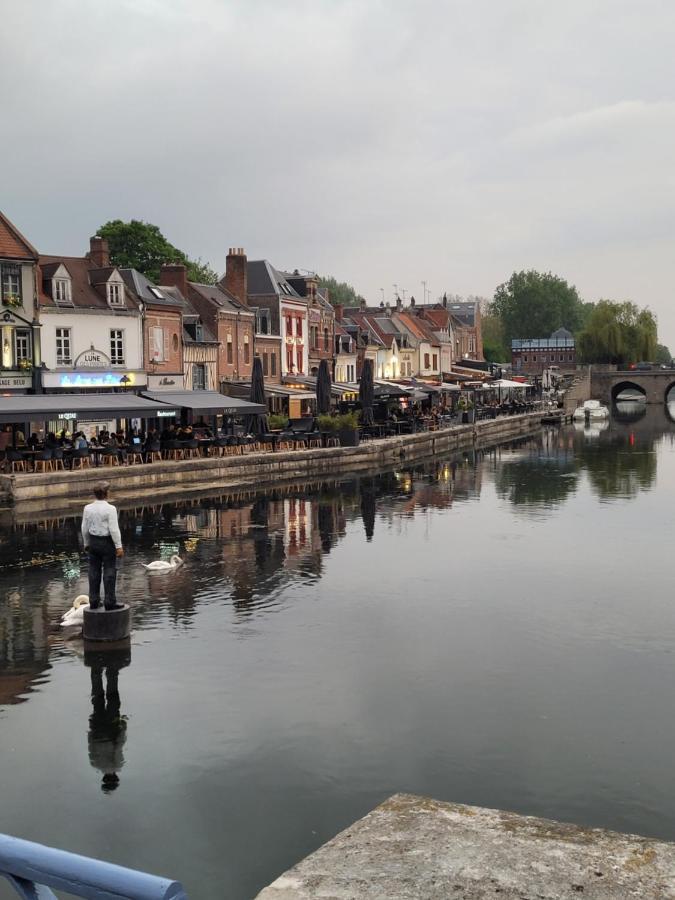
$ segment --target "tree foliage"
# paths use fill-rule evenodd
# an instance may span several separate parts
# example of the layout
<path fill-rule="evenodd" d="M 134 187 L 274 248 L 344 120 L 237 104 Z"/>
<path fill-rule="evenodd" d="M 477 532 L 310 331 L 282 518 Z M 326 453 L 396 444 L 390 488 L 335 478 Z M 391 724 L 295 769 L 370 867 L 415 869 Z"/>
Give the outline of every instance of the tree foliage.
<path fill-rule="evenodd" d="M 511 357 L 504 338 L 504 331 L 501 319 L 489 311 L 481 317 L 481 329 L 483 344 L 483 351 L 485 360 L 489 362 L 509 362 Z"/>
<path fill-rule="evenodd" d="M 667 346 L 661 344 L 657 344 L 653 360 L 656 363 L 660 365 L 666 365 L 670 366 L 673 358 L 669 349 Z"/>
<path fill-rule="evenodd" d="M 192 260 L 182 251 L 173 246 L 164 236 L 158 226 L 138 220 L 126 222 L 118 219 L 107 222 L 98 229 L 97 234 L 108 241 L 111 261 L 116 266 L 135 268 L 151 280 L 157 282 L 162 264 L 167 263 L 181 263 L 186 265 L 188 280 L 202 283 L 215 284 L 219 277 L 209 264 L 200 259 Z"/>
<path fill-rule="evenodd" d="M 319 281 L 320 288 L 328 288 L 328 298 L 331 304 L 335 305 L 350 306 L 358 306 L 363 297 L 356 292 L 353 286 L 346 282 L 338 282 L 333 276 L 320 276 Z"/>
<path fill-rule="evenodd" d="M 509 281 L 497 287 L 491 306 L 492 313 L 501 319 L 505 343 L 508 347 L 513 338 L 536 338 L 547 337 L 561 326 L 574 332 L 582 325 L 584 306 L 574 286 L 570 286 L 565 280 L 550 273 L 541 273 L 534 270 L 513 273 Z"/>
<path fill-rule="evenodd" d="M 585 328 L 577 336 L 577 350 L 580 361 L 586 363 L 602 363 L 623 365 L 640 361 L 654 360 L 657 346 L 657 325 L 655 317 L 649 309 L 641 309 L 635 304 L 628 301 L 617 303 L 607 300 L 600 300 L 594 307 L 588 318 Z"/>

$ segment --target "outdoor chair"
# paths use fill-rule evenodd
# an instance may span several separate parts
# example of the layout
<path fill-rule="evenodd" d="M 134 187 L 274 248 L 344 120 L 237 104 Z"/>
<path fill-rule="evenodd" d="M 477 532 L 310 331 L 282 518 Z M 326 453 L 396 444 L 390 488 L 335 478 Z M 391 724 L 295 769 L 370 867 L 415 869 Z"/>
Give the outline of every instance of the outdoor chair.
<path fill-rule="evenodd" d="M 340 441 L 338 437 L 332 435 L 326 437 L 326 447 L 340 447 Z"/>
<path fill-rule="evenodd" d="M 198 440 L 194 439 L 184 443 L 184 458 L 189 459 L 195 459 L 200 458 L 201 454 L 200 453 L 199 444 Z"/>
<path fill-rule="evenodd" d="M 277 446 L 280 451 L 292 450 L 294 445 L 294 435 L 289 431 L 284 431 L 280 434 L 279 434 Z"/>
<path fill-rule="evenodd" d="M 53 451 L 50 449 L 44 449 L 40 456 L 36 457 L 35 462 L 35 472 L 42 472 L 53 471 L 53 465 L 52 461 Z"/>
<path fill-rule="evenodd" d="M 184 459 L 184 452 L 182 443 L 176 440 L 175 440 L 167 442 L 164 452 L 164 458 L 167 460 L 171 460 L 175 461 Z"/>
<path fill-rule="evenodd" d="M 142 464 L 145 462 L 142 449 L 139 445 L 129 450 L 127 454 L 127 464 L 132 465 L 136 463 Z"/>
<path fill-rule="evenodd" d="M 52 458 L 53 462 L 53 470 L 65 470 L 64 454 L 62 449 L 54 449 Z"/>
<path fill-rule="evenodd" d="M 319 449 L 323 447 L 323 442 L 321 434 L 317 432 L 313 432 L 307 436 L 307 446 L 311 449 Z"/>
<path fill-rule="evenodd" d="M 27 471 L 26 464 L 26 460 L 24 456 L 21 452 L 17 451 L 12 448 L 8 448 L 6 452 L 6 461 L 12 474 L 17 471 L 25 472 Z"/>
<path fill-rule="evenodd" d="M 89 468 L 91 465 L 91 457 L 88 449 L 83 448 L 81 449 L 77 449 L 73 451 L 72 462 L 72 470 L 78 469 Z"/>
<path fill-rule="evenodd" d="M 101 461 L 103 466 L 109 466 L 111 467 L 120 465 L 120 460 L 117 451 L 111 448 L 105 448 L 101 454 Z"/>
<path fill-rule="evenodd" d="M 161 446 L 159 442 L 155 442 L 150 445 L 147 451 L 147 460 L 149 463 L 156 462 L 161 462 L 162 459 Z"/>

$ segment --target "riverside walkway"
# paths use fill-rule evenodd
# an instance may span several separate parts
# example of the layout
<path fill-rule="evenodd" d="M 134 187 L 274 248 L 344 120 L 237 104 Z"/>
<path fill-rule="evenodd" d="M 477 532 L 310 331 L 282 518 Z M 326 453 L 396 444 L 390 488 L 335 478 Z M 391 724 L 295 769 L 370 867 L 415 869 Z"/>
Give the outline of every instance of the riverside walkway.
<path fill-rule="evenodd" d="M 317 898 L 375 900 L 448 900 L 569 900 L 574 897 L 589 900 L 668 900 L 675 897 L 675 845 L 632 835 L 582 827 L 500 811 L 442 802 L 398 793 L 274 881 L 258 895 L 258 900 L 313 900 Z"/>

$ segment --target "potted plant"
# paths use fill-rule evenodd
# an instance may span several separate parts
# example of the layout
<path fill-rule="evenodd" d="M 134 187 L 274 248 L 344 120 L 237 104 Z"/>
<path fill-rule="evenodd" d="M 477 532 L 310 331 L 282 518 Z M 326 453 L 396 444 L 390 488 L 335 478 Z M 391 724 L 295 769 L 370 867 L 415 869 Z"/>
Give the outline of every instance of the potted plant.
<path fill-rule="evenodd" d="M 358 429 L 358 425 L 360 413 L 358 411 L 354 411 L 337 416 L 338 426 L 337 430 L 341 446 L 350 446 L 355 447 L 359 445 L 360 437 Z"/>
<path fill-rule="evenodd" d="M 31 361 L 25 358 L 18 361 L 18 368 L 23 371 L 32 371 L 33 366 Z"/>
<path fill-rule="evenodd" d="M 287 428 L 289 424 L 289 418 L 282 414 L 273 414 L 268 417 L 269 426 L 271 430 L 283 430 Z"/>
<path fill-rule="evenodd" d="M 3 298 L 3 305 L 13 309 L 19 309 L 22 305 L 22 301 L 20 295 L 15 293 L 6 293 Z"/>

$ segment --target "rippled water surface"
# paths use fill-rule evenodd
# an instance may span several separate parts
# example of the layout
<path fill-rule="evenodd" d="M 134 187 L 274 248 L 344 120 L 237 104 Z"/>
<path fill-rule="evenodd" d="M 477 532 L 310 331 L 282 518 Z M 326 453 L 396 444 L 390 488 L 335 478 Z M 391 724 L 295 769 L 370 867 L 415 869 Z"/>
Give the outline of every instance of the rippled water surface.
<path fill-rule="evenodd" d="M 640 414 L 627 408 L 606 430 L 570 427 L 519 445 L 439 460 L 428 466 L 322 485 L 276 491 L 265 497 L 220 497 L 122 512 L 126 553 L 118 589 L 135 607 L 131 655 L 115 657 L 108 671 L 109 700 L 97 695 L 106 673 L 57 627 L 74 596 L 86 591 L 86 569 L 77 546 L 77 521 L 7 521 L 0 526 L 0 830 L 180 879 L 194 898 L 246 898 L 390 794 L 399 790 L 675 839 L 675 780 L 672 759 L 675 740 L 675 603 L 672 586 L 672 541 L 675 480 L 675 425 L 660 408 Z M 140 564 L 178 550 L 187 562 L 172 576 L 147 576 Z"/>

